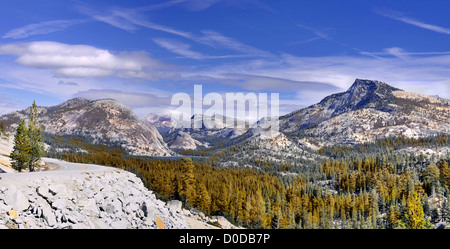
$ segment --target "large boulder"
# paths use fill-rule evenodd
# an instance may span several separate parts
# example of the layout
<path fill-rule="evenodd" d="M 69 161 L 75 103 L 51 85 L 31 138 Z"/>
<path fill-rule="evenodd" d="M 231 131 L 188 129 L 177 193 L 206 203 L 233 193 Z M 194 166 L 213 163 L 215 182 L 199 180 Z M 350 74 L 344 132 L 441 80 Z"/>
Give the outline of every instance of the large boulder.
<path fill-rule="evenodd" d="M 171 209 L 176 212 L 179 213 L 182 211 L 182 202 L 178 200 L 170 200 L 172 201 L 168 201 L 167 204 L 166 204 L 169 209 Z"/>
<path fill-rule="evenodd" d="M 440 222 L 434 225 L 434 229 L 445 229 L 446 227 L 446 222 Z"/>
<path fill-rule="evenodd" d="M 30 204 L 28 200 L 22 192 L 14 185 L 10 185 L 6 191 L 4 196 L 4 200 L 6 204 L 11 205 L 14 210 L 21 211 L 26 210 L 29 206 Z"/>
<path fill-rule="evenodd" d="M 39 208 L 40 209 L 39 214 L 39 216 L 43 218 L 47 224 L 48 226 L 52 227 L 56 225 L 57 223 L 56 217 L 52 209 L 45 199 L 44 201 L 44 199 L 42 197 L 38 197 L 36 200 L 36 204 Z"/>

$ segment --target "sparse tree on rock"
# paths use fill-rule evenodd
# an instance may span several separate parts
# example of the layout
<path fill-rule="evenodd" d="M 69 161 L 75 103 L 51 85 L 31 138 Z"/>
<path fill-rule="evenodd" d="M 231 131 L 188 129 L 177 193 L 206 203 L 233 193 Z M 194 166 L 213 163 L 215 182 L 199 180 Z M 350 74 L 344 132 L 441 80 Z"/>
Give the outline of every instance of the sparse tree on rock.
<path fill-rule="evenodd" d="M 17 129 L 14 139 L 14 145 L 13 150 L 10 155 L 12 162 L 12 167 L 19 172 L 21 172 L 23 168 L 27 165 L 30 160 L 30 154 L 31 146 L 27 128 L 24 120 L 20 120 Z"/>

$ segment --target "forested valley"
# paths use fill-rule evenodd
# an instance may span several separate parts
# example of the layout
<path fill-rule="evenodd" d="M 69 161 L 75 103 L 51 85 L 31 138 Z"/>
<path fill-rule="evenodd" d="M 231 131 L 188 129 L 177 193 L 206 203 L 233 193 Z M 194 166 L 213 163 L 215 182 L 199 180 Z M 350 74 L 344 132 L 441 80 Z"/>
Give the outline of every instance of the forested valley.
<path fill-rule="evenodd" d="M 48 156 L 61 158 L 66 161 L 106 165 L 123 169 L 136 173 L 143 181 L 145 185 L 163 199 L 177 199 L 182 201 L 186 208 L 196 208 L 208 215 L 222 214 L 237 225 L 249 228 L 357 229 L 433 228 L 434 224 L 443 221 L 450 222 L 450 162 L 448 154 L 440 157 L 409 153 L 396 153 L 404 148 L 437 147 L 449 147 L 448 134 L 421 139 L 399 138 L 390 138 L 363 145 L 323 147 L 318 152 L 328 158 L 299 171 L 291 172 L 262 168 L 214 167 L 206 160 L 197 160 L 188 158 L 174 159 L 161 159 L 130 156 L 116 146 L 93 145 L 82 140 L 68 137 L 52 137 L 49 143 L 68 145 L 70 149 L 49 151 Z"/>

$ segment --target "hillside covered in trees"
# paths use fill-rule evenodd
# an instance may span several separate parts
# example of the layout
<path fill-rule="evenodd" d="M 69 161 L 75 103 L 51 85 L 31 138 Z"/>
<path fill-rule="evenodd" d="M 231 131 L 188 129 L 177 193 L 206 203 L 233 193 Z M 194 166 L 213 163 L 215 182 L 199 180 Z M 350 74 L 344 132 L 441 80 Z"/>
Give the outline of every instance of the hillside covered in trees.
<path fill-rule="evenodd" d="M 215 167 L 207 160 L 193 160 L 188 158 L 174 159 L 163 159 L 129 156 L 122 149 L 89 144 L 77 139 L 61 137 L 54 137 L 52 142 L 70 145 L 71 149 L 61 152 L 54 151 L 51 155 L 68 161 L 99 164 L 122 168 L 135 173 L 142 178 L 147 187 L 153 190 L 163 199 L 177 199 L 182 201 L 187 208 L 196 208 L 208 215 L 222 214 L 236 224 L 250 228 L 305 228 L 322 229 L 345 228 L 357 229 L 362 228 L 372 229 L 409 228 L 432 228 L 434 224 L 443 221 L 450 222 L 450 171 L 448 154 L 438 157 L 412 153 L 396 153 L 405 148 L 426 146 L 449 147 L 448 135 L 441 136 L 419 139 L 396 138 L 379 140 L 373 143 L 349 146 L 323 147 L 318 152 L 327 158 L 310 167 L 287 174 L 273 168 L 250 169 L 234 167 Z"/>

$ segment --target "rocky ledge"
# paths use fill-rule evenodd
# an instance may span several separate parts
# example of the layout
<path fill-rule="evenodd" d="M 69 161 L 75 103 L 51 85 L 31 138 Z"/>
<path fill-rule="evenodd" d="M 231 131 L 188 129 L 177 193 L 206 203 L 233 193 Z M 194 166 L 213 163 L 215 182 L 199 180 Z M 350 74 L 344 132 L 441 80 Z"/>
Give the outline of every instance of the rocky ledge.
<path fill-rule="evenodd" d="M 171 201 L 167 203 L 157 199 L 154 194 L 145 187 L 140 179 L 132 173 L 117 169 L 112 169 L 107 171 L 83 173 L 70 175 L 50 174 L 26 178 L 22 177 L 7 179 L 0 179 L 0 228 L 18 229 L 49 228 L 96 229 L 160 228 L 171 229 L 198 228 L 214 228 L 205 222 L 229 225 L 229 223 L 223 221 L 222 217 L 209 218 L 195 210 L 185 210 L 181 208 L 181 201 Z"/>

